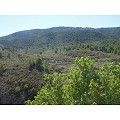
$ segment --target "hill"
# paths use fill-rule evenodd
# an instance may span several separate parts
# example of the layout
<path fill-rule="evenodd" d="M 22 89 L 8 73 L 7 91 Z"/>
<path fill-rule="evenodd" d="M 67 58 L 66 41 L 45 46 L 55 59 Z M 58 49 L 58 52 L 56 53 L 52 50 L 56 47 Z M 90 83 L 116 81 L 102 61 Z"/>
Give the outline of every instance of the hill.
<path fill-rule="evenodd" d="M 82 58 L 88 56 L 94 60 L 97 66 L 96 67 L 95 72 L 98 72 L 102 65 L 103 64 L 110 62 L 120 65 L 120 27 L 106 28 L 100 28 L 94 29 L 96 28 L 66 27 L 54 27 L 47 29 L 37 29 L 21 31 L 11 34 L 6 36 L 0 37 L 0 91 L 0 104 L 25 104 L 25 101 L 30 100 L 32 101 L 39 91 L 41 91 L 42 87 L 46 85 L 47 81 L 44 76 L 47 74 L 51 75 L 57 72 L 60 76 L 69 74 L 71 69 L 71 65 L 74 64 L 75 58 Z M 112 100 L 111 104 L 115 103 Z M 89 65 L 87 62 L 85 65 Z M 88 72 L 84 74 L 90 74 Z M 50 85 L 51 83 L 53 81 L 50 81 Z M 114 73 L 114 68 L 113 71 Z M 90 104 L 92 103 L 87 103 Z"/>
<path fill-rule="evenodd" d="M 109 39 L 120 39 L 120 27 L 106 28 L 100 28 L 96 29 L 92 28 L 87 28 L 75 27 L 77 28 L 71 27 L 52 27 L 54 28 L 44 29 L 37 29 L 21 31 L 11 34 L 6 36 L 0 37 L 0 45 L 2 45 L 10 47 L 17 47 L 17 48 L 25 46 L 25 47 L 30 46 L 35 46 L 48 45 L 48 44 L 53 46 L 55 45 L 62 44 L 60 45 L 71 43 L 78 43 L 92 41 L 97 41 Z"/>

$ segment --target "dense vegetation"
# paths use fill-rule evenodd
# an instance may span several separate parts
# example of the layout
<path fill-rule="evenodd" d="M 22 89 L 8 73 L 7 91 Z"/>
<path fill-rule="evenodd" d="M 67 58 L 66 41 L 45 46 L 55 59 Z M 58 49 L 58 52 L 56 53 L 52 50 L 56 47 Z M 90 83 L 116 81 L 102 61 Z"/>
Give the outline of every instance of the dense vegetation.
<path fill-rule="evenodd" d="M 64 104 L 120 104 L 120 94 L 119 90 L 120 72 L 120 27 L 106 28 L 100 28 L 96 29 L 92 28 L 83 28 L 61 27 L 54 27 L 56 28 L 42 29 L 37 29 L 17 32 L 4 37 L 0 37 L 0 104 Z M 74 65 L 71 67 L 72 63 Z"/>
<path fill-rule="evenodd" d="M 39 29 L 29 30 L 17 32 L 7 36 L 1 37 L 0 38 L 2 44 L 9 47 L 15 47 L 19 48 L 22 47 L 39 46 L 39 47 L 44 46 L 50 45 L 51 47 L 62 45 L 70 43 L 76 43 L 89 42 L 91 43 L 92 41 L 109 40 L 120 40 L 120 27 L 106 28 L 101 28 L 97 29 L 91 28 L 84 28 L 76 27 L 78 28 L 68 27 L 54 27 L 56 28 L 43 29 Z"/>
<path fill-rule="evenodd" d="M 112 63 L 108 63 L 104 64 L 101 68 L 97 68 L 95 62 L 89 57 L 84 57 L 86 58 L 76 59 L 74 65 L 68 74 L 62 74 L 54 73 L 49 75 L 47 74 L 46 73 L 45 78 L 47 81 L 46 85 L 39 91 L 37 95 L 33 101 L 28 100 L 26 103 L 31 105 L 38 104 L 51 105 L 68 104 L 73 104 L 77 105 L 82 104 L 120 104 L 120 64 Z"/>

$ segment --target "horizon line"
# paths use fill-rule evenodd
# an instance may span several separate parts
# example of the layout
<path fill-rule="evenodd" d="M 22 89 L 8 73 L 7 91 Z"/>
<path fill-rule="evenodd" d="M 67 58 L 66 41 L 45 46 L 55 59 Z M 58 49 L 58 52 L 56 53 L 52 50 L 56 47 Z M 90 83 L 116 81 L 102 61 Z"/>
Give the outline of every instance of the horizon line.
<path fill-rule="evenodd" d="M 6 35 L 0 36 L 0 38 L 3 37 L 11 35 L 17 33 L 26 31 L 35 30 L 43 30 L 55 28 L 85 28 L 94 29 L 98 29 L 111 28 L 119 28 L 120 26 L 116 26 L 106 27 L 82 27 L 68 26 L 57 26 L 55 27 L 42 28 L 38 28 L 28 29 L 21 30 L 14 32 L 11 33 Z"/>

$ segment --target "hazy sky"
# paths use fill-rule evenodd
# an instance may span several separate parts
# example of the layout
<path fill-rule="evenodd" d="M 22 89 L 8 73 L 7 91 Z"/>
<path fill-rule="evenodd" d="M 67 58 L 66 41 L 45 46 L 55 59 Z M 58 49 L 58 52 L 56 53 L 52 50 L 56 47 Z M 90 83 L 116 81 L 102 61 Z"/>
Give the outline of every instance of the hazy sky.
<path fill-rule="evenodd" d="M 107 15 L 102 16 L 98 15 L 99 16 L 90 15 L 86 16 L 78 15 L 62 15 L 64 16 L 58 15 L 44 15 L 46 16 L 40 15 L 39 16 L 37 15 L 30 16 L 24 15 L 26 16 L 17 15 L 19 16 L 15 15 L 11 16 L 11 15 L 6 16 L 0 15 L 0 36 L 8 35 L 9 34 L 19 31 L 23 30 L 36 29 L 40 29 L 54 27 L 62 26 L 79 27 L 91 27 L 95 28 L 106 27 L 120 27 L 120 15 L 115 15 L 105 16 Z"/>

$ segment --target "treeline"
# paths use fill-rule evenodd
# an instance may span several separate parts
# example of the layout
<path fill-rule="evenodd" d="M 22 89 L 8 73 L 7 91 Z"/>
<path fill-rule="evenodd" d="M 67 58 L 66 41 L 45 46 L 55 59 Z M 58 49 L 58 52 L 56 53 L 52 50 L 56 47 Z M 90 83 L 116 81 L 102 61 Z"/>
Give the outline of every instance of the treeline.
<path fill-rule="evenodd" d="M 111 53 L 115 54 L 120 55 L 120 41 L 107 41 L 109 42 L 105 41 L 99 41 L 99 44 L 98 42 L 94 43 L 88 43 L 76 44 L 72 44 L 65 47 L 63 48 L 67 51 L 72 50 L 87 49 L 94 51 L 101 51 L 107 53 Z"/>

